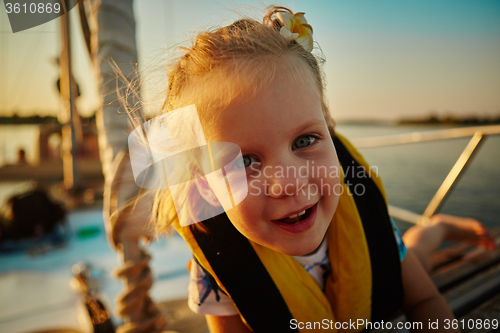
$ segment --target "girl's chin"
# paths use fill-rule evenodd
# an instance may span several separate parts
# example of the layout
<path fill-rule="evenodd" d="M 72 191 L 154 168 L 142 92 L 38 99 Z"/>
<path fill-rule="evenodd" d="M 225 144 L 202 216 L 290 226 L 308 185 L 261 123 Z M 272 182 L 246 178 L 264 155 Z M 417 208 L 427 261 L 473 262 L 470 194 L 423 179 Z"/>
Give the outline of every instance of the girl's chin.
<path fill-rule="evenodd" d="M 309 238 L 308 241 L 302 244 L 296 240 L 283 240 L 283 242 L 269 242 L 262 239 L 258 239 L 260 240 L 248 238 L 253 242 L 272 250 L 286 255 L 293 256 L 302 256 L 314 253 L 321 246 L 322 238 L 316 241 L 312 242 Z"/>
<path fill-rule="evenodd" d="M 321 239 L 317 242 L 313 242 L 315 243 L 308 242 L 307 244 L 299 245 L 292 243 L 283 244 L 283 246 L 272 248 L 274 250 L 283 254 L 291 256 L 303 256 L 315 253 L 321 245 L 322 239 Z M 292 246 L 290 245 L 293 244 Z"/>

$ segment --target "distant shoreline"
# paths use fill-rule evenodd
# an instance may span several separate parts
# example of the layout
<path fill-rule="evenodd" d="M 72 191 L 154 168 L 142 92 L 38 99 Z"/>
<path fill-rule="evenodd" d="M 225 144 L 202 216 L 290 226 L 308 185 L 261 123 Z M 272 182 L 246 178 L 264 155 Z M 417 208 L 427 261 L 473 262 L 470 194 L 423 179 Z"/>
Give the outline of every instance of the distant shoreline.
<path fill-rule="evenodd" d="M 437 125 L 460 126 L 495 125 L 500 123 L 500 115 L 488 118 L 470 117 L 455 117 L 451 116 L 443 117 L 431 116 L 420 118 L 402 118 L 393 120 L 363 119 L 348 119 L 335 121 L 337 124 L 342 125 L 414 125 Z"/>
<path fill-rule="evenodd" d="M 0 125 L 28 125 L 51 124 L 56 124 L 60 125 L 57 117 L 51 116 L 35 116 L 23 117 L 15 115 L 13 116 L 0 116 Z M 89 117 L 80 117 L 80 121 L 84 124 L 90 123 L 90 122 L 95 120 L 95 115 Z"/>

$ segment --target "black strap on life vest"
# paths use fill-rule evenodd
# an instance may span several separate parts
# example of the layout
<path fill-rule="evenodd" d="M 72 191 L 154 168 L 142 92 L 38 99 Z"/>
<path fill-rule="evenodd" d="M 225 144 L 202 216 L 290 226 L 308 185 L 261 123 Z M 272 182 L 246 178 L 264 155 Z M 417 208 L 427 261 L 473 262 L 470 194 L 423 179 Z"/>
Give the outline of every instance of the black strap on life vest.
<path fill-rule="evenodd" d="M 290 323 L 293 317 L 277 287 L 247 238 L 237 231 L 225 213 L 203 222 L 206 231 L 198 231 L 193 225 L 189 226 L 197 242 L 215 273 L 226 289 L 240 312 L 254 332 L 291 332 Z M 333 138 L 339 159 L 346 174 L 345 180 L 353 191 L 358 183 L 364 185 L 365 193 L 354 197 L 363 225 L 368 244 L 372 266 L 372 321 L 384 319 L 396 309 L 400 308 L 402 297 L 401 271 L 397 247 L 390 223 L 385 201 L 377 186 L 370 178 L 348 177 L 345 167 L 358 164 L 338 139 Z"/>
<path fill-rule="evenodd" d="M 209 232 L 199 232 L 191 224 L 191 230 L 198 244 L 202 250 L 207 260 L 243 316 L 254 332 L 290 332 L 295 331 L 290 328 L 290 322 L 293 318 L 280 292 L 255 251 L 249 242 L 232 224 L 225 213 L 203 222 Z"/>
<path fill-rule="evenodd" d="M 334 137 L 333 139 L 339 161 L 344 172 L 344 181 L 353 195 L 363 226 L 369 250 L 372 270 L 372 298 L 371 321 L 378 321 L 386 319 L 400 309 L 403 301 L 403 289 L 401 275 L 401 267 L 398 248 L 391 224 L 385 200 L 379 189 L 373 180 L 369 177 L 371 170 L 367 170 L 356 161 L 338 138 Z"/>

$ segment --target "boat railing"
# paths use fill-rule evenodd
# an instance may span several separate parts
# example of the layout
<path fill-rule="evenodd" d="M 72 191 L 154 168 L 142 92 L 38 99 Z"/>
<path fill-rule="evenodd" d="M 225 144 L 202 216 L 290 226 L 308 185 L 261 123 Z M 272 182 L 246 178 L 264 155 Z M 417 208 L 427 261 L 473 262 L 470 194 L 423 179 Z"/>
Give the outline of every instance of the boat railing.
<path fill-rule="evenodd" d="M 358 148 L 373 148 L 415 143 L 436 141 L 459 138 L 472 137 L 428 205 L 423 214 L 418 214 L 402 208 L 389 205 L 389 214 L 394 217 L 403 221 L 424 226 L 429 224 L 431 216 L 438 212 L 445 200 L 451 193 L 454 187 L 465 172 L 487 136 L 500 134 L 500 125 L 489 125 L 485 126 L 479 126 L 455 128 L 435 130 L 423 132 L 416 132 L 386 136 L 352 139 L 351 142 Z"/>

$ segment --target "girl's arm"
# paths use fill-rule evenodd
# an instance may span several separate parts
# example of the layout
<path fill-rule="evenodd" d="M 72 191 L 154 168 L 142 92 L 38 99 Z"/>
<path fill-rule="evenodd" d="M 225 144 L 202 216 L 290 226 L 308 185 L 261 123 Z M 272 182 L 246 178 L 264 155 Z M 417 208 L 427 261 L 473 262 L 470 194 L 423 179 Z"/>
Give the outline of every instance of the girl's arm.
<path fill-rule="evenodd" d="M 422 323 L 422 329 L 417 332 L 459 332 L 461 331 L 451 329 L 451 325 L 452 321 L 455 317 L 446 302 L 437 289 L 413 252 L 409 249 L 402 263 L 402 275 L 404 291 L 404 308 L 408 321 Z M 438 330 L 429 329 L 429 322 L 436 322 L 438 319 Z"/>
<path fill-rule="evenodd" d="M 252 333 L 245 325 L 242 321 L 239 315 L 227 316 L 221 316 L 205 315 L 209 330 L 212 333 Z"/>

